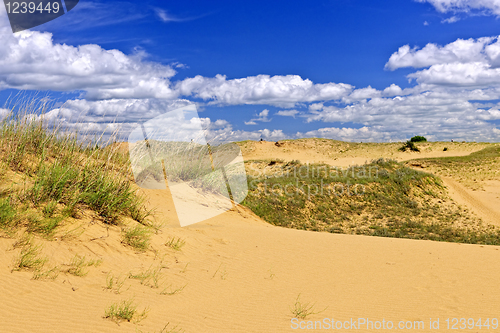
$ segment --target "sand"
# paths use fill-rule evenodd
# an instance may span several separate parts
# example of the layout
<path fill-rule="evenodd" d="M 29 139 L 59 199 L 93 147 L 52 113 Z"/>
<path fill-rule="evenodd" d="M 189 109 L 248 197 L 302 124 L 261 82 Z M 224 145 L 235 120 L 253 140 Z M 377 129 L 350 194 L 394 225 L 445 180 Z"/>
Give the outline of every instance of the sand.
<path fill-rule="evenodd" d="M 475 319 L 498 318 L 500 294 L 498 279 L 500 272 L 500 247 L 309 232 L 282 228 L 269 225 L 241 206 L 203 222 L 180 228 L 176 220 L 171 198 L 165 190 L 140 190 L 147 195 L 150 207 L 157 207 L 156 221 L 165 225 L 153 238 L 152 251 L 138 253 L 120 243 L 120 229 L 83 219 L 83 234 L 77 238 L 50 242 L 39 240 L 52 264 L 68 263 L 75 254 L 102 259 L 102 264 L 98 268 L 90 267 L 88 276 L 80 277 L 62 273 L 53 281 L 31 280 L 32 272 L 11 272 L 12 262 L 20 250 L 12 250 L 14 239 L 0 238 L 0 247 L 4 254 L 0 260 L 0 318 L 2 332 L 158 332 L 170 321 L 169 329 L 176 325 L 187 332 L 294 332 L 291 311 L 299 294 L 302 302 L 310 302 L 318 312 L 305 320 L 321 321 L 325 318 L 345 321 L 367 318 L 374 322 L 391 321 L 396 328 L 401 320 L 404 325 L 423 320 L 424 327 L 420 332 L 430 332 L 429 320 L 436 321 L 439 317 L 440 331 L 447 331 L 446 318 L 471 318 Z M 118 324 L 103 317 L 106 307 L 113 303 L 134 298 L 139 310 L 149 307 L 148 317 L 137 324 L 126 322 Z M 127 278 L 128 274 L 151 268 L 161 267 L 160 288 L 143 285 L 137 280 Z M 257 148 L 253 154 L 244 155 L 246 159 L 283 157 L 304 160 L 312 153 L 278 155 L 273 149 L 274 143 L 262 143 L 270 149 Z M 448 184 L 456 201 L 462 195 L 466 204 L 474 206 L 478 201 L 498 214 L 496 205 L 479 196 L 474 201 L 459 193 L 451 179 Z M 125 280 L 119 294 L 104 287 L 111 273 Z M 187 242 L 179 252 L 162 245 L 172 236 L 183 238 Z M 492 182 L 486 186 L 488 193 L 499 193 L 499 182 Z M 377 158 L 377 154 L 367 153 L 346 158 Z M 186 286 L 175 295 L 160 295 L 163 290 L 171 291 Z M 480 147 L 470 146 L 455 153 L 464 154 Z M 456 331 L 481 331 L 477 329 Z"/>

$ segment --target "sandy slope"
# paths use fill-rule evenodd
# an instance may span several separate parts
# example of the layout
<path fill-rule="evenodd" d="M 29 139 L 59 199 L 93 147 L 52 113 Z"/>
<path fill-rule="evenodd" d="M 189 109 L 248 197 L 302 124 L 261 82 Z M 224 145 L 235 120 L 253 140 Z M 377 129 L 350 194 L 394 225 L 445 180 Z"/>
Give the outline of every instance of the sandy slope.
<path fill-rule="evenodd" d="M 484 191 L 474 191 L 465 187 L 451 178 L 445 177 L 440 177 L 447 188 L 448 188 L 450 196 L 459 204 L 467 207 L 489 224 L 500 225 L 500 182 L 496 181 L 489 181 Z"/>
<path fill-rule="evenodd" d="M 143 190 L 149 199 L 149 205 L 157 208 L 156 221 L 164 224 L 163 230 L 153 237 L 152 251 L 137 253 L 121 244 L 119 227 L 107 228 L 90 220 L 83 220 L 84 233 L 76 239 L 51 242 L 39 240 L 52 264 L 68 263 L 76 253 L 104 261 L 100 267 L 90 268 L 87 277 L 78 277 L 62 273 L 55 281 L 33 281 L 30 272 L 10 272 L 12 261 L 20 251 L 12 249 L 13 239 L 0 238 L 0 247 L 5 253 L 0 259 L 0 320 L 2 332 L 151 332 L 157 332 L 168 322 L 190 332 L 291 332 L 291 310 L 299 293 L 301 301 L 315 303 L 314 309 L 323 312 L 311 316 L 310 320 L 333 318 L 344 321 L 361 317 L 375 321 L 390 320 L 397 326 L 399 321 L 424 321 L 425 328 L 418 331 L 429 332 L 429 319 L 440 319 L 440 331 L 446 331 L 446 318 L 452 317 L 482 319 L 499 317 L 500 295 L 498 280 L 500 273 L 500 247 L 470 245 L 309 232 L 275 227 L 267 224 L 242 207 L 197 224 L 182 228 L 178 227 L 168 192 L 161 190 Z M 127 322 L 118 324 L 102 318 L 105 309 L 110 303 L 135 298 L 140 310 L 148 305 L 150 309 L 148 317 L 137 325 Z M 129 273 L 162 266 L 160 288 L 156 289 L 126 278 Z M 111 273 L 125 280 L 120 294 L 105 289 L 106 279 Z M 186 240 L 186 245 L 178 252 L 162 245 L 172 235 Z M 176 295 L 159 295 L 166 288 L 170 291 L 185 285 L 184 289 Z"/>
<path fill-rule="evenodd" d="M 269 159 L 298 160 L 304 163 L 322 162 L 341 167 L 358 164 L 362 164 L 381 157 L 394 159 L 398 161 L 404 161 L 416 158 L 420 158 L 450 156 L 463 156 L 482 149 L 489 145 L 488 143 L 429 142 L 425 143 L 418 143 L 421 153 L 409 152 L 402 152 L 398 151 L 402 144 L 400 143 L 353 143 L 336 141 L 321 139 L 301 139 L 303 140 L 284 141 L 280 141 L 278 145 L 274 142 L 264 142 L 247 141 L 240 143 L 241 148 L 245 159 L 250 160 Z M 443 152 L 444 147 L 449 149 Z"/>

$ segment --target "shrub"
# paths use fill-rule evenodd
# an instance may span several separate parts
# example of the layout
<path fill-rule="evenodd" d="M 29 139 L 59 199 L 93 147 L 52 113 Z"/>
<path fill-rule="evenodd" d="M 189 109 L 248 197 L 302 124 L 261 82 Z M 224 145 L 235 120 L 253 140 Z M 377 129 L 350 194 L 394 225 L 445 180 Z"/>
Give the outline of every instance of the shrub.
<path fill-rule="evenodd" d="M 415 143 L 411 141 L 406 141 L 403 145 L 403 146 L 398 149 L 403 152 L 404 152 L 408 150 L 418 152 L 420 152 L 419 148 L 415 145 Z"/>
<path fill-rule="evenodd" d="M 415 136 L 411 138 L 410 141 L 413 142 L 425 142 L 428 140 L 425 137 L 421 136 Z"/>

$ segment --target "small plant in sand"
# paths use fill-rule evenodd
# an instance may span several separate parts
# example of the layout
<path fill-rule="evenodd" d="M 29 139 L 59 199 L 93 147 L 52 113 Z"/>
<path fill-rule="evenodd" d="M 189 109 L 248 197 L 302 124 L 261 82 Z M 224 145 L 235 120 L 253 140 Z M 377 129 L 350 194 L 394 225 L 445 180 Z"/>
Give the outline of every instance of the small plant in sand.
<path fill-rule="evenodd" d="M 149 228 L 139 225 L 134 226 L 136 227 L 126 229 L 124 230 L 122 243 L 126 244 L 140 251 L 144 251 L 148 249 L 151 237 L 151 231 Z"/>
<path fill-rule="evenodd" d="M 98 260 L 90 259 L 87 261 L 85 256 L 82 257 L 78 255 L 75 255 L 71 262 L 68 266 L 70 266 L 64 271 L 66 272 L 73 275 L 82 277 L 87 275 L 89 271 L 85 268 L 91 266 L 98 267 L 102 262 L 102 260 Z"/>
<path fill-rule="evenodd" d="M 162 291 L 161 290 L 160 295 L 174 295 L 181 292 L 187 285 L 186 283 L 186 285 L 174 289 L 172 286 L 173 285 L 170 285 Z"/>
<path fill-rule="evenodd" d="M 115 303 L 109 306 L 105 311 L 104 318 L 112 320 L 118 323 L 122 321 L 134 322 L 137 323 L 141 321 L 146 318 L 149 311 L 146 307 L 140 314 L 137 310 L 137 305 L 133 304 L 133 300 L 127 300 L 120 303 Z"/>
<path fill-rule="evenodd" d="M 305 319 L 309 316 L 316 314 L 318 314 L 325 311 L 327 308 L 324 309 L 320 311 L 315 311 L 314 309 L 315 303 L 311 304 L 312 303 L 304 303 L 300 301 L 300 294 L 299 294 L 296 299 L 294 306 L 290 308 L 291 311 L 294 317 L 294 318 Z"/>
<path fill-rule="evenodd" d="M 159 288 L 160 285 L 161 273 L 162 266 L 157 266 L 159 267 L 154 268 L 151 266 L 150 268 L 137 274 L 129 273 L 129 278 L 131 279 L 135 279 L 139 280 L 142 285 L 148 286 L 152 288 Z"/>
<path fill-rule="evenodd" d="M 173 327 L 169 328 L 167 327 L 171 324 L 169 323 L 168 323 L 157 333 L 182 333 L 186 332 L 182 329 L 177 327 L 179 326 L 177 325 Z M 143 333 L 143 332 L 139 330 L 138 333 Z"/>
<path fill-rule="evenodd" d="M 47 279 L 54 280 L 59 276 L 60 270 L 58 266 L 46 270 L 38 269 L 34 271 L 32 279 L 35 280 L 43 280 Z"/>
<path fill-rule="evenodd" d="M 27 244 L 22 247 L 21 252 L 19 256 L 15 261 L 12 271 L 28 270 L 40 270 L 44 266 L 48 259 L 41 256 L 41 252 L 42 246 L 40 245 L 34 245 L 30 240 Z"/>
<path fill-rule="evenodd" d="M 165 246 L 169 247 L 177 251 L 181 250 L 181 248 L 185 245 L 185 241 L 178 237 L 170 237 L 165 244 Z"/>
<path fill-rule="evenodd" d="M 115 278 L 113 274 L 109 273 L 106 278 L 106 286 L 103 288 L 105 289 L 114 291 L 115 294 L 119 294 L 121 293 L 121 289 L 123 286 L 127 278 L 125 276 L 124 278 L 120 280 L 120 276 L 119 276 Z"/>

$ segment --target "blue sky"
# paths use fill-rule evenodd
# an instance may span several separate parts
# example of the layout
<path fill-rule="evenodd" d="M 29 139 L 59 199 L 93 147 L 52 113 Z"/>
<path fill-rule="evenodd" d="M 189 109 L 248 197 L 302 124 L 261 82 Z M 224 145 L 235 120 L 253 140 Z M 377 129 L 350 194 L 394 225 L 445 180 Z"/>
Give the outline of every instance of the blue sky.
<path fill-rule="evenodd" d="M 4 8 L 0 6 L 0 105 L 4 105 L 8 97 L 20 91 L 52 99 L 49 116 L 61 119 L 71 126 L 105 130 L 113 130 L 121 123 L 124 134 L 138 123 L 181 105 L 196 103 L 203 125 L 216 135 L 232 140 L 255 139 L 275 140 L 305 137 L 322 137 L 351 141 L 388 141 L 403 140 L 415 135 L 425 135 L 432 140 L 500 141 L 500 47 L 499 34 L 500 0 L 388 0 L 268 1 L 237 2 L 233 1 L 152 1 L 130 2 L 81 0 L 77 7 L 62 17 L 31 30 L 13 34 L 9 27 Z"/>

